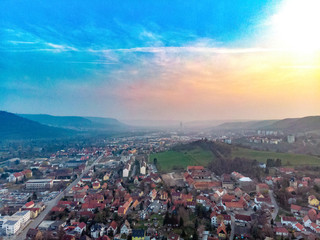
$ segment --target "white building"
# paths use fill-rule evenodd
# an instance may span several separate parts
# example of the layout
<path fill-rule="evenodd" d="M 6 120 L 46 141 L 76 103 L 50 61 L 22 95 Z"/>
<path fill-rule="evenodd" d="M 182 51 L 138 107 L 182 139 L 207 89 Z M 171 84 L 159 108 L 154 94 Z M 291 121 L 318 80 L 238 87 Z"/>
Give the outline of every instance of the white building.
<path fill-rule="evenodd" d="M 33 180 L 28 180 L 26 183 L 26 189 L 29 190 L 38 190 L 49 189 L 53 187 L 53 180 L 51 179 L 31 179 Z"/>
<path fill-rule="evenodd" d="M 129 235 L 131 231 L 129 222 L 126 220 L 125 220 L 124 224 L 121 226 L 120 231 L 121 234 L 124 234 L 128 236 Z"/>
<path fill-rule="evenodd" d="M 144 161 L 141 162 L 140 170 L 140 174 L 145 175 L 146 173 L 146 162 Z"/>
<path fill-rule="evenodd" d="M 20 228 L 20 221 L 18 220 L 5 220 L 2 226 L 2 227 L 5 231 L 7 236 L 8 235 L 14 235 Z"/>
<path fill-rule="evenodd" d="M 129 169 L 128 168 L 124 168 L 123 171 L 123 177 L 128 177 L 129 175 Z"/>
<path fill-rule="evenodd" d="M 21 211 L 17 212 L 13 215 L 11 217 L 12 221 L 13 219 L 15 220 L 19 220 L 21 225 L 23 225 L 27 223 L 27 221 L 29 221 L 31 214 L 32 213 L 28 210 L 24 210 L 26 211 Z"/>
<path fill-rule="evenodd" d="M 287 142 L 290 143 L 290 144 L 295 142 L 295 136 L 293 135 L 288 135 L 287 138 Z"/>

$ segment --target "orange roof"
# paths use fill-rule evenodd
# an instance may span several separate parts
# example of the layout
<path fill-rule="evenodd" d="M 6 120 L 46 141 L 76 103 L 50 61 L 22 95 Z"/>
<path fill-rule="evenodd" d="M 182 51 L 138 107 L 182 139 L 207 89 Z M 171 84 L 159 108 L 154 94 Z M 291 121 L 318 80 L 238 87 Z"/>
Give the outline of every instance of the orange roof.
<path fill-rule="evenodd" d="M 226 202 L 224 203 L 227 208 L 243 208 L 244 206 L 243 207 L 243 202 Z"/>
<path fill-rule="evenodd" d="M 225 234 L 227 234 L 226 227 L 224 223 L 222 221 L 219 227 L 218 226 L 217 232 L 218 234 L 222 232 Z"/>
<path fill-rule="evenodd" d="M 202 170 L 205 168 L 202 166 L 188 166 L 187 168 L 188 172 L 190 170 Z"/>

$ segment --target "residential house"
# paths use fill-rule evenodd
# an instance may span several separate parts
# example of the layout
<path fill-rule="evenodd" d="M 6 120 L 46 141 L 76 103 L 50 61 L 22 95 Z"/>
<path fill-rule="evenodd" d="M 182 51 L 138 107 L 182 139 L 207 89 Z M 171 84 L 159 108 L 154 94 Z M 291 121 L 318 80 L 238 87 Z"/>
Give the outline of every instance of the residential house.
<path fill-rule="evenodd" d="M 295 214 L 299 214 L 301 210 L 302 207 L 297 205 L 291 204 L 290 210 L 291 208 L 291 213 Z"/>
<path fill-rule="evenodd" d="M 123 234 L 127 235 L 128 236 L 130 234 L 131 230 L 129 222 L 126 220 L 125 221 L 121 227 L 120 229 L 120 233 Z"/>
<path fill-rule="evenodd" d="M 226 239 L 227 237 L 227 233 L 225 224 L 224 224 L 222 221 L 220 225 L 217 229 L 217 233 L 220 239 Z"/>
<path fill-rule="evenodd" d="M 99 181 L 94 181 L 96 182 L 92 183 L 92 186 L 94 190 L 96 190 L 100 188 L 100 184 Z"/>
<path fill-rule="evenodd" d="M 314 195 L 310 195 L 308 198 L 308 204 L 312 206 L 317 206 L 315 207 L 319 206 L 319 201 Z"/>
<path fill-rule="evenodd" d="M 24 206 L 24 208 L 33 208 L 35 204 L 34 203 L 33 201 L 29 201 L 31 202 L 27 202 Z"/>
<path fill-rule="evenodd" d="M 123 170 L 123 177 L 128 177 L 129 175 L 130 168 L 131 164 L 129 163 L 127 163 Z"/>
<path fill-rule="evenodd" d="M 235 214 L 235 221 L 238 223 L 242 223 L 246 224 L 251 222 L 251 216 L 239 214 Z"/>
<path fill-rule="evenodd" d="M 8 177 L 9 182 L 15 182 L 13 183 L 17 182 L 22 181 L 24 177 L 24 174 L 21 172 L 15 172 L 17 173 L 10 174 L 9 179 Z"/>
<path fill-rule="evenodd" d="M 226 214 L 219 214 L 216 212 L 212 212 L 210 216 L 212 226 L 213 225 L 218 226 L 221 222 L 222 221 L 223 221 L 225 225 L 231 224 L 231 216 Z"/>
<path fill-rule="evenodd" d="M 310 227 L 312 222 L 307 214 L 303 219 L 303 223 L 305 227 Z"/>
<path fill-rule="evenodd" d="M 305 231 L 305 229 L 303 225 L 299 223 L 297 223 L 293 225 L 292 228 L 299 232 L 304 231 Z"/>
<path fill-rule="evenodd" d="M 95 223 L 97 224 L 92 225 L 90 229 L 91 235 L 91 237 L 96 238 L 97 238 L 101 236 L 103 236 L 105 230 L 105 226 L 103 224 L 99 224 Z"/>
<path fill-rule="evenodd" d="M 108 235 L 112 234 L 113 237 L 116 233 L 117 229 L 117 227 L 118 227 L 116 222 L 114 221 L 112 221 L 110 225 L 107 229 L 107 231 Z"/>
<path fill-rule="evenodd" d="M 277 236 L 281 236 L 286 237 L 290 234 L 289 233 L 287 229 L 283 227 L 276 227 L 275 229 L 275 233 Z"/>
<path fill-rule="evenodd" d="M 147 165 L 145 161 L 142 161 L 140 165 L 140 174 L 145 175 L 146 173 L 146 171 Z"/>
<path fill-rule="evenodd" d="M 297 219 L 295 217 L 283 216 L 281 218 L 281 224 L 288 226 L 293 226 L 296 222 L 297 224 Z"/>
<path fill-rule="evenodd" d="M 318 225 L 315 223 L 311 223 L 310 228 L 311 230 L 318 234 L 320 233 L 320 229 L 319 225 Z"/>
<path fill-rule="evenodd" d="M 75 228 L 74 231 L 81 235 L 85 230 L 86 232 L 86 224 L 84 222 L 80 222 L 80 223 L 75 224 Z"/>
<path fill-rule="evenodd" d="M 28 240 L 42 240 L 43 238 L 43 236 L 40 230 L 36 229 L 30 228 L 27 233 L 26 238 Z"/>
<path fill-rule="evenodd" d="M 256 189 L 257 193 L 268 193 L 269 189 L 269 186 L 268 185 L 264 183 L 261 183 L 256 185 Z"/>
<path fill-rule="evenodd" d="M 308 215 L 311 220 L 311 221 L 315 222 L 317 218 L 317 213 L 315 209 L 311 209 L 308 211 Z"/>

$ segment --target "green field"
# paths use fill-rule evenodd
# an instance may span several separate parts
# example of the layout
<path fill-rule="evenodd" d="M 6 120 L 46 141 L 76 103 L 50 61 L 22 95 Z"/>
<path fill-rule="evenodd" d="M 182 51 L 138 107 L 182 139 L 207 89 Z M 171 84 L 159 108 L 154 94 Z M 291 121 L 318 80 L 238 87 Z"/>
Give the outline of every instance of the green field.
<path fill-rule="evenodd" d="M 277 159 L 278 158 L 282 160 L 282 165 L 287 165 L 287 163 L 291 163 L 289 164 L 293 166 L 296 165 L 320 165 L 320 158 L 308 155 L 297 154 L 287 153 L 280 153 L 264 151 L 259 151 L 250 149 L 242 148 L 234 148 L 232 152 L 232 157 L 243 157 L 253 159 L 255 159 L 260 162 L 266 163 L 267 159 L 269 158 L 273 159 Z"/>
<path fill-rule="evenodd" d="M 159 170 L 165 172 L 180 168 L 186 169 L 187 166 L 194 165 L 198 165 L 207 166 L 215 157 L 211 151 L 207 150 L 206 151 L 199 147 L 193 149 L 184 151 L 174 151 L 172 150 L 165 152 L 150 154 L 149 161 L 153 162 L 153 158 L 157 158 L 158 166 Z M 257 161 L 265 163 L 268 158 L 274 159 L 278 158 L 282 160 L 282 165 L 285 166 L 289 164 L 293 166 L 302 165 L 316 165 L 320 166 L 320 158 L 312 156 L 299 154 L 284 153 L 280 153 L 264 151 L 259 151 L 250 149 L 235 147 L 232 150 L 232 158 L 237 157 L 242 157 L 252 159 L 256 159 Z"/>
<path fill-rule="evenodd" d="M 182 168 L 186 169 L 187 166 L 194 165 L 200 165 L 205 166 L 211 161 L 214 159 L 214 155 L 211 151 L 200 149 L 202 148 L 197 147 L 197 148 L 191 150 L 179 152 L 177 151 L 170 151 L 152 154 L 151 154 L 149 159 L 151 162 L 155 158 L 157 158 L 159 170 L 164 171 L 169 171 L 175 168 Z"/>

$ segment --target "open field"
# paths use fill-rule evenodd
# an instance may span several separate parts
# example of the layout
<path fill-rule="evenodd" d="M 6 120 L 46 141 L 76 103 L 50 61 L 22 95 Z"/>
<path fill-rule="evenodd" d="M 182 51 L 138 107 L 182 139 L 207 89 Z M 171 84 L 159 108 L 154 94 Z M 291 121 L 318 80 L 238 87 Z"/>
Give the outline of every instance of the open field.
<path fill-rule="evenodd" d="M 180 151 L 176 151 L 170 150 L 170 151 L 152 154 L 150 156 L 149 161 L 153 161 L 154 158 L 157 158 L 159 171 L 166 172 L 176 169 L 186 169 L 187 166 L 194 165 L 198 165 L 207 166 L 209 162 L 210 162 L 216 158 L 212 152 L 208 150 L 204 150 L 200 147 L 196 147 L 196 148 L 188 150 Z M 237 147 L 232 147 L 232 158 L 238 157 L 242 157 L 252 159 L 256 159 L 257 161 L 265 163 L 268 158 L 274 159 L 278 158 L 282 160 L 282 165 L 287 167 L 288 163 L 293 166 L 304 165 L 316 165 L 320 166 L 320 158 L 313 156 L 299 154 L 285 153 L 280 153 L 264 151 L 260 151 L 249 149 Z"/>
<path fill-rule="evenodd" d="M 246 158 L 255 159 L 260 162 L 266 163 L 267 159 L 269 158 L 273 159 L 277 159 L 278 158 L 282 160 L 282 165 L 289 165 L 286 163 L 291 163 L 289 164 L 293 166 L 302 165 L 320 165 L 320 158 L 314 156 L 298 154 L 286 153 L 280 153 L 264 151 L 259 151 L 250 149 L 242 148 L 234 148 L 232 151 L 232 157 L 244 157 Z"/>
<path fill-rule="evenodd" d="M 204 150 L 199 147 L 198 147 L 191 150 L 179 152 L 177 151 L 170 151 L 152 154 L 151 154 L 149 159 L 151 162 L 155 158 L 157 158 L 159 170 L 164 171 L 169 171 L 175 168 L 182 168 L 186 169 L 187 166 L 194 165 L 201 165 L 205 166 L 215 158 L 215 157 L 212 152 L 208 150 Z"/>

